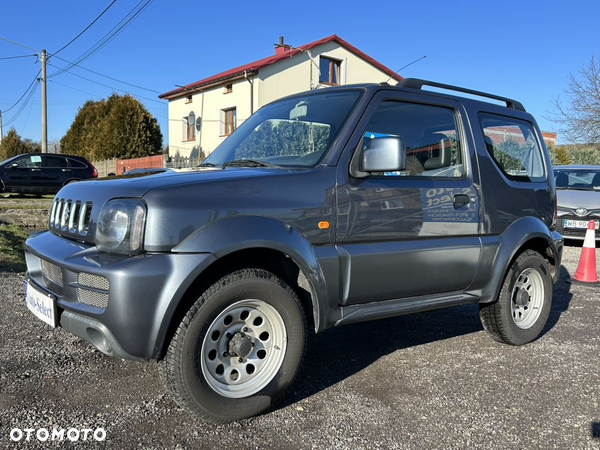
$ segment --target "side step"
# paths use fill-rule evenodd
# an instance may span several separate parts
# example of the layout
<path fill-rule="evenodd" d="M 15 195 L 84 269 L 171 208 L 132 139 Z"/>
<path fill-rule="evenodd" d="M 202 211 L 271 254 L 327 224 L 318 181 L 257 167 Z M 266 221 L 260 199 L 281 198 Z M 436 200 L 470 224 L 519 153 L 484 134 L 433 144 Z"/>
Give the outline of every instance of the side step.
<path fill-rule="evenodd" d="M 340 307 L 342 317 L 334 324 L 337 326 L 409 314 L 465 304 L 478 303 L 480 299 L 479 297 L 463 293 L 451 294 L 408 298 L 404 299 L 387 300 L 387 301 Z"/>

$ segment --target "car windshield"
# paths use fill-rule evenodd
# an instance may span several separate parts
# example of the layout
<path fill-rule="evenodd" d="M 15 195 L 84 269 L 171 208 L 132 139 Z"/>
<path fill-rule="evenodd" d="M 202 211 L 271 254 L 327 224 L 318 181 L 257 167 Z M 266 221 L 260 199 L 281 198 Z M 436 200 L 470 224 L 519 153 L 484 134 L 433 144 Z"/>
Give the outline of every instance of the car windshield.
<path fill-rule="evenodd" d="M 355 89 L 330 93 L 324 92 L 314 95 L 299 96 L 269 104 L 248 119 L 206 159 L 203 165 L 214 166 L 289 167 L 310 167 L 318 163 L 328 150 L 359 99 L 362 91 Z"/>
<path fill-rule="evenodd" d="M 20 154 L 15 156 L 14 156 L 5 160 L 0 162 L 0 167 L 3 167 L 7 165 L 21 156 L 23 156 Z"/>
<path fill-rule="evenodd" d="M 596 170 L 568 169 L 555 169 L 554 172 L 556 188 L 560 190 L 593 190 L 600 191 L 600 169 Z"/>

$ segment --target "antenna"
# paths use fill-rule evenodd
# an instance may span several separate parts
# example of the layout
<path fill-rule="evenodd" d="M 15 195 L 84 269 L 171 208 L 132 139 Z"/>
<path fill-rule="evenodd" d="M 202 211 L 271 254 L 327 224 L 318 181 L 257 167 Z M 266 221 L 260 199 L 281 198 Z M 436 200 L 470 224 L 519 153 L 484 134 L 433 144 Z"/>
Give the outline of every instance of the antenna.
<path fill-rule="evenodd" d="M 408 64 L 397 70 L 394 74 L 395 75 L 402 70 L 419 61 L 426 58 L 427 56 L 425 55 L 420 58 L 419 58 Z M 387 79 L 385 83 L 388 83 L 391 79 L 394 76 L 392 75 Z"/>

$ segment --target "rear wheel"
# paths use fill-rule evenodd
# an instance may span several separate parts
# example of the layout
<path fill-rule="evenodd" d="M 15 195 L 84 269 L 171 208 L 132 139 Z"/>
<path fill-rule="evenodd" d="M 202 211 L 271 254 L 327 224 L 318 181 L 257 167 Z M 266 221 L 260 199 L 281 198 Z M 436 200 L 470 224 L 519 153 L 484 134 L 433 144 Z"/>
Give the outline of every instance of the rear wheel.
<path fill-rule="evenodd" d="M 552 302 L 552 277 L 547 261 L 538 253 L 532 250 L 525 250 L 512 264 L 506 276 L 497 301 L 493 303 L 480 305 L 480 318 L 485 330 L 490 333 L 495 340 L 514 345 L 522 345 L 532 341 L 537 338 L 543 329 L 549 316 Z"/>
<path fill-rule="evenodd" d="M 187 313 L 173 336 L 164 359 L 159 362 L 159 370 L 164 382 L 176 401 L 182 406 L 206 420 L 221 423 L 247 418 L 261 413 L 272 407 L 283 395 L 293 380 L 300 365 L 304 350 L 306 331 L 306 318 L 297 295 L 286 283 L 271 273 L 257 269 L 244 269 L 225 276 L 204 292 Z"/>

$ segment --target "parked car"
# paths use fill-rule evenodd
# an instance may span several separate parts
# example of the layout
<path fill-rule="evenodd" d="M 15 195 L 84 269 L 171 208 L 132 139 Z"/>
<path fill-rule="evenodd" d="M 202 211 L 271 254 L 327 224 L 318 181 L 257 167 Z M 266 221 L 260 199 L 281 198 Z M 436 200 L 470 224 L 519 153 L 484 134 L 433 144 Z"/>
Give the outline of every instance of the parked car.
<path fill-rule="evenodd" d="M 583 240 L 590 221 L 594 220 L 597 231 L 600 223 L 600 166 L 594 165 L 565 165 L 563 166 L 555 166 L 553 170 L 556 184 L 558 205 L 558 216 L 557 229 L 565 238 Z M 600 233 L 596 233 L 596 240 L 600 239 Z"/>
<path fill-rule="evenodd" d="M 39 153 L 27 153 L 10 158 L 0 163 L 0 192 L 8 192 L 50 194 L 57 193 L 62 187 L 71 182 L 98 177 L 98 173 L 95 167 L 83 157 L 71 155 Z"/>
<path fill-rule="evenodd" d="M 484 93 L 476 94 L 504 102 L 505 106 L 421 89 L 424 84 L 471 94 L 472 90 L 409 78 L 396 87 L 384 83 L 334 87 L 294 95 L 266 105 L 242 123 L 195 171 L 145 177 L 87 181 L 63 187 L 52 204 L 48 230 L 26 239 L 26 305 L 36 317 L 88 341 L 105 354 L 132 360 L 158 360 L 159 372 L 169 392 L 179 404 L 206 420 L 223 423 L 263 413 L 281 399 L 297 374 L 304 352 L 309 326 L 317 333 L 336 326 L 469 303 L 478 304 L 483 327 L 498 341 L 519 346 L 538 338 L 551 311 L 553 283 L 558 280 L 564 238 L 555 230 L 556 198 L 550 160 L 534 118 L 515 100 Z M 336 355 L 323 355 L 334 364 Z"/>

